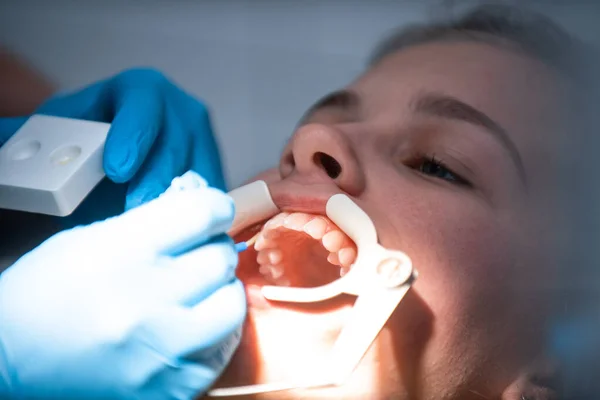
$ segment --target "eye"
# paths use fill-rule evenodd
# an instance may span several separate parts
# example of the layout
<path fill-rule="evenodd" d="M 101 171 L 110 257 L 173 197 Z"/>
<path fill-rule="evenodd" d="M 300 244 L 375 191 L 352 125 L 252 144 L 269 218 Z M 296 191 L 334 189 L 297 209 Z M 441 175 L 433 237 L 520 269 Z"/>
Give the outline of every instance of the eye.
<path fill-rule="evenodd" d="M 466 186 L 471 186 L 471 184 L 463 178 L 449 169 L 442 161 L 437 159 L 434 156 L 422 158 L 415 166 L 418 171 L 425 175 L 432 176 L 432 177 L 448 181 L 454 184 Z"/>

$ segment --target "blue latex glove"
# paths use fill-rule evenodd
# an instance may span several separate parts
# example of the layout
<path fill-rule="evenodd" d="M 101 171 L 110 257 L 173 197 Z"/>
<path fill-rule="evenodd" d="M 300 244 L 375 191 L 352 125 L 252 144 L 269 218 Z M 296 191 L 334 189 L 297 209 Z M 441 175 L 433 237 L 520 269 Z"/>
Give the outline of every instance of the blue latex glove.
<path fill-rule="evenodd" d="M 92 85 L 72 94 L 57 96 L 44 103 L 35 113 L 112 123 L 105 146 L 104 167 L 107 177 L 115 183 L 128 183 L 125 205 L 125 209 L 133 208 L 156 197 L 168 187 L 171 180 L 189 170 L 195 171 L 205 178 L 211 186 L 224 190 L 225 186 L 218 149 L 213 135 L 208 112 L 204 105 L 177 87 L 159 72 L 148 69 L 132 69 Z M 0 119 L 0 147 L 24 123 L 27 117 Z M 92 208 L 106 204 L 106 196 L 98 196 Z"/>
<path fill-rule="evenodd" d="M 190 399 L 205 392 L 215 381 L 239 344 L 240 332 L 246 309 L 243 287 L 235 277 L 237 257 L 232 240 L 224 234 L 231 224 L 234 214 L 233 200 L 221 191 L 204 187 L 198 175 L 188 174 L 174 181 L 173 190 L 157 199 L 111 219 L 57 234 L 23 257 L 0 276 L 0 398 L 121 399 Z"/>

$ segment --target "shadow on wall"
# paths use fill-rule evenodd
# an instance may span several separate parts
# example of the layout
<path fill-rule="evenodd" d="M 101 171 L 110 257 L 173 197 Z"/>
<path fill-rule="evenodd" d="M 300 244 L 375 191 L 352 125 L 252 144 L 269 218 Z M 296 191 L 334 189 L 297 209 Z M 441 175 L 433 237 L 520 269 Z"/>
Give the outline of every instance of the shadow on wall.
<path fill-rule="evenodd" d="M 16 116 L 30 114 L 46 99 L 52 95 L 56 89 L 54 84 L 45 76 L 39 71 L 14 53 L 5 48 L 0 45 L 0 86 L 2 90 L 0 93 L 0 117 Z"/>

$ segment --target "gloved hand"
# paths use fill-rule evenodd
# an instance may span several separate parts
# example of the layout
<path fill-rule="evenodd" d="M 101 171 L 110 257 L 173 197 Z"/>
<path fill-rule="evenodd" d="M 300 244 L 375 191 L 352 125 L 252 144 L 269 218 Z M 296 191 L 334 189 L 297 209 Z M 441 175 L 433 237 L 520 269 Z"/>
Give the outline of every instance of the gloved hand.
<path fill-rule="evenodd" d="M 207 110 L 203 104 L 181 90 L 160 73 L 149 69 L 132 69 L 73 93 L 52 98 L 36 110 L 36 114 L 42 114 L 112 123 L 105 146 L 104 167 L 107 177 L 115 183 L 128 183 L 125 209 L 130 209 L 156 197 L 168 187 L 171 180 L 189 170 L 193 170 L 205 178 L 211 186 L 224 190 L 225 186 L 220 157 Z M 28 117 L 0 118 L 0 146 L 13 135 Z M 104 200 L 94 202 L 102 204 Z"/>
<path fill-rule="evenodd" d="M 246 308 L 243 287 L 234 274 L 238 258 L 231 239 L 224 234 L 232 222 L 234 210 L 231 198 L 219 190 L 203 187 L 202 179 L 193 173 L 174 181 L 172 190 L 157 199 L 111 219 L 57 234 L 23 257 L 0 276 L 0 398 L 121 399 L 190 399 L 208 389 L 217 378 L 237 347 Z"/>

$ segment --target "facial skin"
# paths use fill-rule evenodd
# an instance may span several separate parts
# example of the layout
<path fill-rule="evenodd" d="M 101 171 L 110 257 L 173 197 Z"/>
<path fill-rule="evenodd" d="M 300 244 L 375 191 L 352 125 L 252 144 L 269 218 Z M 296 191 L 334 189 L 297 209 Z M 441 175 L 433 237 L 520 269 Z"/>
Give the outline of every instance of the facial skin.
<path fill-rule="evenodd" d="M 345 88 L 345 94 L 317 105 L 305 116 L 282 155 L 278 171 L 264 174 L 279 208 L 324 214 L 325 199 L 336 193 L 346 193 L 374 220 L 382 246 L 403 251 L 410 256 L 420 275 L 346 386 L 330 389 L 266 394 L 254 397 L 264 399 L 308 398 L 407 399 L 516 399 L 521 394 L 514 384 L 543 352 L 545 319 L 551 312 L 555 282 L 551 231 L 555 204 L 549 200 L 559 146 L 557 140 L 563 123 L 557 99 L 562 98 L 560 80 L 550 68 L 531 58 L 505 48 L 474 42 L 446 42 L 420 45 L 392 53 Z M 249 309 L 249 320 L 242 345 L 219 386 L 279 381 L 287 377 L 302 377 L 302 372 L 318 366 L 343 326 L 352 302 L 345 298 L 324 310 Z M 336 160 L 342 170 L 335 178 L 330 165 L 314 157 L 321 152 Z"/>

